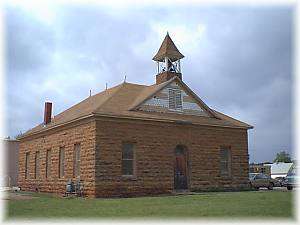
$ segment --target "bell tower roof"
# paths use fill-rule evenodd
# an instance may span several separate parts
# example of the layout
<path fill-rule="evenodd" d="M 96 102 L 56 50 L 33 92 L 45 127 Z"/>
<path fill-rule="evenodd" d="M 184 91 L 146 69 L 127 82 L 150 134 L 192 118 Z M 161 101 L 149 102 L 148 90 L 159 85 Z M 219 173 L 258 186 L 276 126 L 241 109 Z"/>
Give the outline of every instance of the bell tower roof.
<path fill-rule="evenodd" d="M 184 56 L 179 51 L 170 37 L 168 31 L 167 34 L 164 39 L 158 51 L 154 57 L 153 56 L 153 60 L 159 62 L 163 62 L 165 59 L 166 56 L 168 58 L 173 62 L 183 58 Z"/>

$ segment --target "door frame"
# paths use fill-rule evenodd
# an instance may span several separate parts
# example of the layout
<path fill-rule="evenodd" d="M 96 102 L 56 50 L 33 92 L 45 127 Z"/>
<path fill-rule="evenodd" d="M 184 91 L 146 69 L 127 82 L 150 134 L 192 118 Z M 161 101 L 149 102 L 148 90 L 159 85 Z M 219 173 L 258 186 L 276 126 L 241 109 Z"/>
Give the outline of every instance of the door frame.
<path fill-rule="evenodd" d="M 190 188 L 190 173 L 189 154 L 188 148 L 185 145 L 177 144 L 173 151 L 173 190 L 177 191 L 182 190 L 189 190 Z M 176 164 L 175 159 L 176 161 L 176 154 L 178 150 L 184 151 L 183 152 L 183 153 L 185 160 L 186 172 L 186 176 L 187 188 L 185 189 L 175 189 L 175 173 L 176 167 L 175 169 Z"/>

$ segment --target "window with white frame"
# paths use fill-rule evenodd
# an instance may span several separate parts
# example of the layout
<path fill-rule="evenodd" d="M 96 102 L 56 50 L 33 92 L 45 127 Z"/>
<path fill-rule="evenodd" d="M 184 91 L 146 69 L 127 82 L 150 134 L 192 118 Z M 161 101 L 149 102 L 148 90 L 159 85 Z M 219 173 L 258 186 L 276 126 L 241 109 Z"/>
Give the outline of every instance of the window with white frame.
<path fill-rule="evenodd" d="M 130 143 L 124 143 L 122 147 L 122 175 L 128 175 L 132 176 L 135 174 L 134 167 L 134 145 Z"/>
<path fill-rule="evenodd" d="M 63 178 L 65 174 L 65 154 L 64 147 L 60 147 L 59 154 L 59 178 Z"/>
<path fill-rule="evenodd" d="M 220 172 L 221 176 L 230 176 L 231 168 L 231 159 L 230 150 L 231 149 L 222 147 L 220 150 Z"/>
<path fill-rule="evenodd" d="M 46 178 L 50 178 L 51 174 L 51 149 L 48 149 L 46 152 Z"/>
<path fill-rule="evenodd" d="M 80 177 L 80 157 L 81 145 L 78 143 L 74 145 L 74 157 L 73 168 L 74 166 L 73 170 L 73 174 L 75 178 Z"/>
<path fill-rule="evenodd" d="M 180 89 L 170 88 L 169 89 L 169 109 L 178 110 L 182 110 L 182 98 L 181 91 Z"/>
<path fill-rule="evenodd" d="M 40 153 L 38 150 L 35 155 L 35 168 L 34 173 L 35 171 L 34 175 L 34 178 L 37 179 L 40 177 Z"/>
<path fill-rule="evenodd" d="M 25 179 L 28 179 L 29 177 L 29 166 L 30 154 L 28 151 L 25 156 Z"/>

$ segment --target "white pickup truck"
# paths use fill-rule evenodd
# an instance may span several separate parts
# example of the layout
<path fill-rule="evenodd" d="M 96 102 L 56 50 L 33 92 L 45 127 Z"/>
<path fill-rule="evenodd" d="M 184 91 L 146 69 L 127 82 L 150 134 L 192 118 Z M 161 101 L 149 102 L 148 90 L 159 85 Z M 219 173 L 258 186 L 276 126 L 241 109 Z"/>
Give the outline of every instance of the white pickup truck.
<path fill-rule="evenodd" d="M 292 190 L 295 187 L 300 186 L 299 183 L 300 185 L 300 178 L 298 174 L 298 166 L 293 166 L 289 172 L 288 173 L 286 177 L 287 182 L 286 186 L 288 190 Z"/>

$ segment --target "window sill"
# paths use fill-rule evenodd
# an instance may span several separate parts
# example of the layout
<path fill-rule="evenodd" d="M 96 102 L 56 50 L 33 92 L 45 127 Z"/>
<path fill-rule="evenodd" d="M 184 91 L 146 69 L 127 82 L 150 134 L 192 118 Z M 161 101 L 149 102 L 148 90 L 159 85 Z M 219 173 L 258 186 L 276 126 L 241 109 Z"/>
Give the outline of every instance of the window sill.
<path fill-rule="evenodd" d="M 179 109 L 173 109 L 168 107 L 168 110 L 174 112 L 182 112 L 183 114 L 183 109 L 181 108 L 182 109 L 177 108 Z"/>
<path fill-rule="evenodd" d="M 232 176 L 230 175 L 220 175 L 220 179 L 229 180 L 233 179 L 232 178 Z"/>
<path fill-rule="evenodd" d="M 134 175 L 123 175 L 121 176 L 122 180 L 137 180 L 137 177 Z"/>
<path fill-rule="evenodd" d="M 64 177 L 61 177 L 57 179 L 59 183 L 60 182 L 65 181 L 68 179 Z"/>
<path fill-rule="evenodd" d="M 39 182 L 43 180 L 41 178 L 35 179 L 37 178 L 28 178 L 24 180 L 26 181 L 35 182 Z"/>

